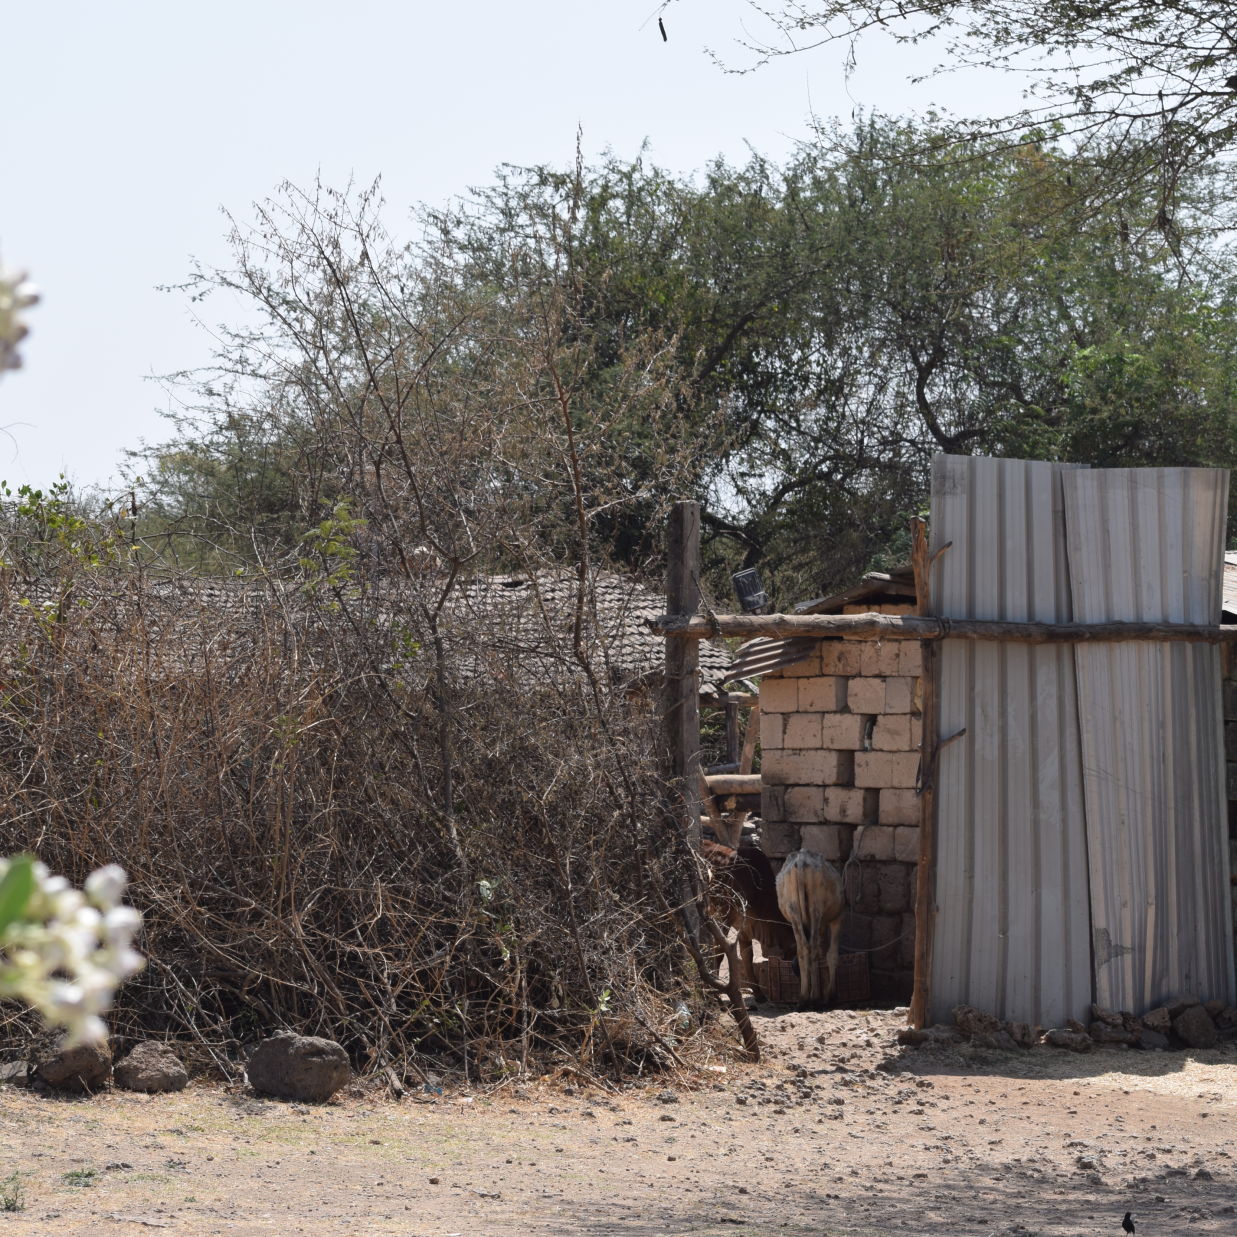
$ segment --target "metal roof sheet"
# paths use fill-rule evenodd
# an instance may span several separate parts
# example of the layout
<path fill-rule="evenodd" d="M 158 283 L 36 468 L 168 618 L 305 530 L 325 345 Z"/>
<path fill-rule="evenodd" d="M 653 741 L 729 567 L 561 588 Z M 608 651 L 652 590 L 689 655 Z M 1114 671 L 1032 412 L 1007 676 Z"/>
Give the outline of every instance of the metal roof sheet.
<path fill-rule="evenodd" d="M 1082 645 L 1076 651 L 1082 741 L 1097 1003 L 1140 1012 L 1178 994 L 1232 1001 L 1234 992 L 1219 648 L 1213 645 L 1141 641 Z M 1213 624 L 1220 619 L 1229 475 L 1225 470 L 1164 468 L 1078 472 L 1064 477 L 1068 549 L 1075 619 L 1086 622 L 1121 620 Z"/>
<path fill-rule="evenodd" d="M 1086 844 L 1082 824 L 1082 765 L 1077 726 L 1072 647 L 944 640 L 940 655 L 938 714 L 941 748 L 936 773 L 935 926 L 930 1000 L 932 1018 L 946 1020 L 953 1005 L 970 1004 L 1009 1019 L 1050 1026 L 1087 1013 L 1091 990 Z M 932 462 L 931 550 L 953 543 L 939 558 L 933 585 L 934 611 L 947 617 L 1050 621 L 1070 618 L 1070 601 L 1062 512 L 1061 465 L 938 455 Z"/>

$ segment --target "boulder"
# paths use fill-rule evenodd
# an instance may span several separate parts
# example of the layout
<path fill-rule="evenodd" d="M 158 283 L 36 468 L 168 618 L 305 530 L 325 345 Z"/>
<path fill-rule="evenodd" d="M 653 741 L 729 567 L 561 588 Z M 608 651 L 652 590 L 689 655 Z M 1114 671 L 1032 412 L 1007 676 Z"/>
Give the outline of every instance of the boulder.
<path fill-rule="evenodd" d="M 1156 1049 L 1165 1050 L 1169 1048 L 1170 1042 L 1167 1036 L 1163 1034 L 1145 1027 L 1138 1035 L 1139 1047 L 1145 1050 L 1151 1050 Z"/>
<path fill-rule="evenodd" d="M 1093 1004 L 1091 1010 L 1092 1021 L 1106 1024 L 1115 1027 L 1122 1026 L 1122 1014 Z"/>
<path fill-rule="evenodd" d="M 1091 1051 L 1093 1047 L 1093 1041 L 1086 1032 L 1063 1028 L 1054 1028 L 1047 1031 L 1044 1036 L 1043 1042 L 1051 1046 L 1068 1049 L 1079 1053 Z"/>
<path fill-rule="evenodd" d="M 258 1044 L 247 1064 L 247 1073 L 250 1084 L 256 1091 L 279 1098 L 303 1102 L 324 1102 L 351 1080 L 351 1071 L 346 1053 L 339 1043 L 324 1038 L 301 1036 L 289 1031 L 282 1031 Z"/>
<path fill-rule="evenodd" d="M 1124 1044 L 1131 1045 L 1138 1042 L 1138 1034 L 1124 1029 L 1120 1024 L 1114 1025 L 1098 1020 L 1091 1023 L 1089 1031 L 1090 1036 L 1096 1043 L 1105 1044 Z"/>
<path fill-rule="evenodd" d="M 130 1053 L 115 1065 L 114 1078 L 117 1085 L 128 1090 L 151 1093 L 183 1090 L 188 1081 L 187 1071 L 177 1055 L 166 1044 L 155 1041 L 144 1041 L 137 1044 Z"/>
<path fill-rule="evenodd" d="M 1161 1006 L 1142 1015 L 1141 1021 L 1146 1028 L 1162 1035 L 1167 1035 L 1171 1029 L 1171 1016 L 1167 1007 Z"/>
<path fill-rule="evenodd" d="M 34 1062 L 34 1076 L 53 1089 L 71 1093 L 93 1093 L 103 1088 L 112 1077 L 112 1054 L 107 1044 L 84 1044 L 69 1048 L 49 1046 L 39 1050 Z"/>
<path fill-rule="evenodd" d="M 1203 1049 L 1214 1047 L 1218 1041 L 1218 1031 L 1212 1019 L 1201 1005 L 1196 1004 L 1190 1006 L 1174 1019 L 1172 1025 L 1173 1031 L 1179 1039 L 1189 1047 Z"/>
<path fill-rule="evenodd" d="M 982 1012 L 970 1006 L 960 1005 L 952 1010 L 956 1027 L 963 1033 L 972 1036 L 994 1035 L 1001 1031 L 1001 1021 L 992 1014 Z"/>
<path fill-rule="evenodd" d="M 1004 1029 L 1018 1047 L 1029 1048 L 1034 1045 L 1036 1038 L 1036 1029 L 1028 1024 L 1023 1022 L 1012 1021 L 1004 1023 Z"/>

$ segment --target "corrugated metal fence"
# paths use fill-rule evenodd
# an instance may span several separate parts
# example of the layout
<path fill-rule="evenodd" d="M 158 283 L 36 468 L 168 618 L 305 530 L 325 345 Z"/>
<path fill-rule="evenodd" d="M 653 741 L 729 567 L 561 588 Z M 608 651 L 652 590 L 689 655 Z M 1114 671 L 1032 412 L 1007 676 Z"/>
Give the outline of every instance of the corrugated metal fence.
<path fill-rule="evenodd" d="M 945 640 L 940 659 L 936 904 L 931 1000 L 933 1017 L 944 1018 L 956 1003 L 973 1004 L 1006 1018 L 1052 1026 L 1085 1015 L 1090 1001 L 1140 1011 L 1177 991 L 1232 999 L 1232 948 L 1224 881 L 1223 735 L 1216 650 L 1209 646 L 1134 644 L 1067 646 Z M 931 537 L 934 552 L 950 541 L 933 581 L 934 610 L 945 617 L 1056 621 L 1136 618 L 1218 622 L 1227 474 L 1216 470 L 1081 470 L 1049 463 L 939 456 L 933 462 Z"/>

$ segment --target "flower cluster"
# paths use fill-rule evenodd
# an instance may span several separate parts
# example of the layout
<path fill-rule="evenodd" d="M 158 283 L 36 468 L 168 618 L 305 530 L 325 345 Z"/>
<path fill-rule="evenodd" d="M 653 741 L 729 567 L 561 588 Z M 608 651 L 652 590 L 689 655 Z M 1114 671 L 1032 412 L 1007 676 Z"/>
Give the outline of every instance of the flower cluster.
<path fill-rule="evenodd" d="M 36 1008 L 48 1024 L 67 1028 L 70 1044 L 103 1040 L 108 1032 L 102 1016 L 110 1006 L 117 987 L 144 966 L 144 959 L 132 946 L 142 920 L 138 911 L 120 903 L 127 879 L 123 869 L 111 864 L 91 874 L 81 892 L 73 888 L 65 878 L 51 875 L 45 865 L 25 855 L 11 860 L 0 858 L 0 891 L 10 894 L 7 924 L 0 923 L 0 997 L 17 997 Z"/>
<path fill-rule="evenodd" d="M 23 273 L 9 273 L 0 266 L 0 373 L 7 369 L 17 369 L 22 362 L 17 347 L 29 331 L 21 312 L 39 301 L 38 292 Z"/>

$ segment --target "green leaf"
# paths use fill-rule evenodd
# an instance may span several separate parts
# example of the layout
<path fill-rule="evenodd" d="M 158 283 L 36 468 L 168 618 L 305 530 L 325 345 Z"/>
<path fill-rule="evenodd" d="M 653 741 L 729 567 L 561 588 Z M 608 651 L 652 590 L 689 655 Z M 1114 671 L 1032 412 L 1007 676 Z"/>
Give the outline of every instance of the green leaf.
<path fill-rule="evenodd" d="M 30 855 L 20 855 L 11 860 L 7 873 L 0 881 L 0 936 L 21 917 L 35 889 L 34 857 Z"/>

